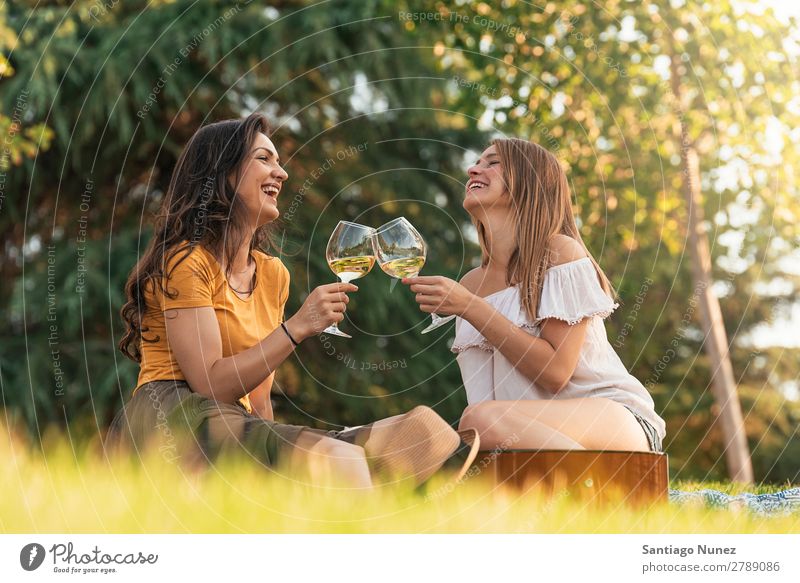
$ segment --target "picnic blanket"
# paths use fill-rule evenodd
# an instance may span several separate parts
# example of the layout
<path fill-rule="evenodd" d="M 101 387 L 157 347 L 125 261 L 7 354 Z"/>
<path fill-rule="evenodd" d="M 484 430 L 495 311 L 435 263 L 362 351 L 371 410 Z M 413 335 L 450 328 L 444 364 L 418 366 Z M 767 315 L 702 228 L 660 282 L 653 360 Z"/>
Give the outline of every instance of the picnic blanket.
<path fill-rule="evenodd" d="M 795 512 L 800 512 L 800 487 L 767 494 L 756 494 L 746 493 L 738 495 L 730 495 L 719 491 L 707 489 L 691 492 L 676 490 L 669 490 L 669 502 L 682 505 L 687 504 L 704 505 L 711 508 L 744 509 L 762 515 L 789 514 Z"/>

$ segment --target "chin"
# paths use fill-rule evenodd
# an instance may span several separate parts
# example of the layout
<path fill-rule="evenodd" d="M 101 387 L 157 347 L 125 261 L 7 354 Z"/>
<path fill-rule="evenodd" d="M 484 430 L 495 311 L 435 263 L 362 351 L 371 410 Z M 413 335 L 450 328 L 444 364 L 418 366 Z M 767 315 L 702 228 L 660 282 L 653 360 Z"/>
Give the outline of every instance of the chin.
<path fill-rule="evenodd" d="M 269 222 L 276 220 L 280 216 L 280 212 L 275 204 L 270 202 L 269 204 L 262 205 L 260 212 L 260 216 L 267 220 Z"/>
<path fill-rule="evenodd" d="M 279 218 L 280 214 L 279 212 L 274 212 L 276 213 L 262 213 L 262 220 L 263 224 L 267 224 L 273 222 Z"/>
<path fill-rule="evenodd" d="M 471 215 L 473 215 L 477 212 L 479 212 L 482 206 L 481 201 L 472 195 L 467 195 L 462 203 L 462 207 Z"/>

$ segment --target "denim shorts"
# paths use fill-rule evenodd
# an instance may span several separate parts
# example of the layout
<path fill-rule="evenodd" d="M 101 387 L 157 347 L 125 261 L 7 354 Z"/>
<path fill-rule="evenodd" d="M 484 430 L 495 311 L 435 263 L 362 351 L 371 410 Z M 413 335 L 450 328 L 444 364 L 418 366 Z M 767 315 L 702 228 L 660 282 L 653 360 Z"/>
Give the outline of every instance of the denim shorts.
<path fill-rule="evenodd" d="M 642 428 L 647 438 L 650 449 L 650 451 L 658 453 L 663 452 L 663 447 L 661 439 L 656 429 L 652 424 L 630 408 L 625 406 L 634 416 Z"/>

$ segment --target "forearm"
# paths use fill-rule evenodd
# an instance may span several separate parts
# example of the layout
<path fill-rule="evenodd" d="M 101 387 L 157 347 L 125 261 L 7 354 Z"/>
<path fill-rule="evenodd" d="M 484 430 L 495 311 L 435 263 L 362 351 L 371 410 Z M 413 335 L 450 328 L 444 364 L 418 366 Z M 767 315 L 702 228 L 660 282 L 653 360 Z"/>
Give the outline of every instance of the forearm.
<path fill-rule="evenodd" d="M 218 359 L 207 369 L 206 380 L 201 387 L 193 387 L 197 392 L 221 402 L 233 403 L 261 385 L 293 351 L 295 347 L 280 325 L 270 334 L 254 346 L 233 356 Z M 293 329 L 291 321 L 286 323 L 294 339 L 299 342 L 306 337 L 296 325 Z"/>
<path fill-rule="evenodd" d="M 564 375 L 558 353 L 547 340 L 531 335 L 512 322 L 493 307 L 484 298 L 477 298 L 469 304 L 463 316 L 476 329 L 518 370 L 527 378 L 539 386 L 555 393 L 564 385 Z"/>

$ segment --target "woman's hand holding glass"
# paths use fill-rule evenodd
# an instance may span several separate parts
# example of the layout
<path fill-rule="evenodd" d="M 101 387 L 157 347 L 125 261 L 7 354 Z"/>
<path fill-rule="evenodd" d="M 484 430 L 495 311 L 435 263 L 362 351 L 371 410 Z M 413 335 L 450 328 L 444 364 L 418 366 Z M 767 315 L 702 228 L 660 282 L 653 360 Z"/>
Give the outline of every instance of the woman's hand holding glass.
<path fill-rule="evenodd" d="M 399 217 L 380 227 L 376 230 L 373 239 L 374 250 L 380 266 L 383 271 L 392 277 L 399 279 L 406 278 L 415 278 L 426 262 L 427 246 L 422 236 L 406 218 Z M 433 331 L 453 319 L 454 315 L 442 317 L 430 310 L 432 323 L 420 333 L 424 334 Z"/>
<path fill-rule="evenodd" d="M 410 286 L 410 290 L 416 294 L 415 299 L 420 306 L 421 311 L 432 314 L 436 313 L 448 316 L 459 316 L 463 318 L 471 304 L 475 302 L 477 297 L 456 281 L 443 276 L 419 276 L 402 278 L 402 283 Z"/>
<path fill-rule="evenodd" d="M 344 314 L 349 298 L 346 293 L 358 291 L 358 287 L 350 283 L 332 283 L 319 286 L 310 293 L 301 307 L 286 323 L 294 339 L 301 342 L 307 338 L 321 333 L 327 328 L 340 322 L 344 319 Z"/>
<path fill-rule="evenodd" d="M 427 247 L 420 233 L 402 216 L 376 229 L 347 221 L 340 221 L 330 237 L 326 251 L 326 259 L 331 269 L 343 283 L 321 286 L 315 289 L 298 312 L 286 325 L 298 327 L 296 332 L 302 339 L 321 332 L 347 338 L 351 336 L 339 330 L 337 324 L 343 320 L 348 300 L 346 293 L 358 290 L 350 282 L 369 273 L 377 259 L 383 271 L 392 277 L 412 285 L 412 291 L 418 292 L 416 298 L 422 310 L 431 314 L 433 322 L 421 332 L 427 333 L 443 325 L 462 313 L 461 308 L 469 303 L 472 295 L 462 286 L 447 278 L 438 276 L 416 277 L 425 264 Z M 444 313 L 445 317 L 437 316 L 436 311 Z"/>
<path fill-rule="evenodd" d="M 326 259 L 330 268 L 342 282 L 349 284 L 352 280 L 365 276 L 372 268 L 375 262 L 375 258 L 372 240 L 376 229 L 347 221 L 339 221 L 329 240 L 326 250 Z M 353 338 L 348 334 L 342 332 L 337 325 L 342 318 L 334 322 L 322 331 L 329 334 L 346 338 Z"/>

